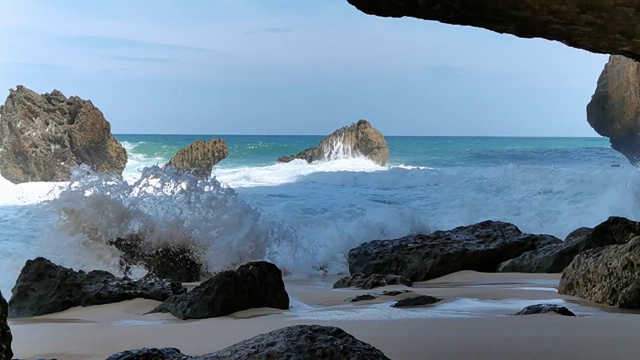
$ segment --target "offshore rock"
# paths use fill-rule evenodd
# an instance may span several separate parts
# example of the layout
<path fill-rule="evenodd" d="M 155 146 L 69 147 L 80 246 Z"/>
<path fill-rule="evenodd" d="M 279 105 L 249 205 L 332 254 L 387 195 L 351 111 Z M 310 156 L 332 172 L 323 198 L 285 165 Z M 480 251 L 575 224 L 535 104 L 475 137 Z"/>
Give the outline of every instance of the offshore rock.
<path fill-rule="evenodd" d="M 457 25 L 466 25 L 514 35 L 523 38 L 541 38 L 558 41 L 566 45 L 597 53 L 623 55 L 640 61 L 640 6 L 636 0 L 618 0 L 614 2 L 602 0 L 586 1 L 582 0 L 468 0 L 346 0 L 366 14 L 390 17 L 401 17 L 405 16 Z"/>
<path fill-rule="evenodd" d="M 11 346 L 12 340 L 12 334 L 7 322 L 8 312 L 8 305 L 6 301 L 1 292 L 0 293 L 0 360 L 11 360 L 13 357 Z"/>
<path fill-rule="evenodd" d="M 552 312 L 565 316 L 571 316 L 575 317 L 576 315 L 566 307 L 558 304 L 538 304 L 534 305 L 531 305 L 524 308 L 514 315 L 516 316 L 537 314 L 542 314 Z"/>
<path fill-rule="evenodd" d="M 441 301 L 443 299 L 427 295 L 419 295 L 402 299 L 393 304 L 392 307 L 400 308 L 403 307 L 414 307 L 434 304 Z"/>
<path fill-rule="evenodd" d="M 228 315 L 238 311 L 254 308 L 267 307 L 286 310 L 289 308 L 289 296 L 285 289 L 281 271 L 276 265 L 262 261 L 244 264 L 236 270 L 222 271 L 185 294 L 171 297 L 151 312 L 168 312 L 176 317 L 184 320 L 210 318 Z"/>
<path fill-rule="evenodd" d="M 321 140 L 320 144 L 316 147 L 309 148 L 295 155 L 279 157 L 278 162 L 289 162 L 298 159 L 305 160 L 310 163 L 315 161 L 324 160 L 329 160 L 359 156 L 363 156 L 371 160 L 381 166 L 387 165 L 389 161 L 389 150 L 385 139 L 381 132 L 372 127 L 370 123 L 366 120 L 361 120 L 354 124 L 341 128 L 337 130 L 327 137 Z"/>
<path fill-rule="evenodd" d="M 170 167 L 174 168 L 178 173 L 189 173 L 201 179 L 210 177 L 214 165 L 225 159 L 229 153 L 227 145 L 222 139 L 212 139 L 208 141 L 199 140 L 180 150 L 176 154 L 165 166 L 165 168 Z"/>
<path fill-rule="evenodd" d="M 640 309 L 640 235 L 631 239 L 628 243 L 621 245 L 614 245 L 587 250 L 579 254 L 564 271 L 558 289 L 558 293 L 580 297 L 598 303 L 625 308 Z"/>
<path fill-rule="evenodd" d="M 199 356 L 188 356 L 173 348 L 132 350 L 113 355 L 106 360 L 227 360 L 313 360 L 320 359 L 343 360 L 390 360 L 380 350 L 356 338 L 337 327 L 313 325 L 295 325 L 265 333 L 243 341 L 216 352 Z"/>
<path fill-rule="evenodd" d="M 411 287 L 413 282 L 400 276 L 389 274 L 383 275 L 377 274 L 373 274 L 367 277 L 361 273 L 357 273 L 351 276 L 344 277 L 337 281 L 333 286 L 334 289 L 341 288 L 356 287 L 362 289 L 372 289 L 378 287 L 393 285 L 403 285 Z"/>
<path fill-rule="evenodd" d="M 640 116 L 640 64 L 635 60 L 621 56 L 611 56 L 598 80 L 596 90 L 587 108 L 587 121 L 597 133 L 610 139 L 611 147 L 626 156 L 631 163 L 637 166 L 640 162 L 640 124 L 638 120 Z"/>
<path fill-rule="evenodd" d="M 148 276 L 135 280 L 127 278 L 118 278 L 106 271 L 96 270 L 87 273 L 83 271 L 77 271 L 57 265 L 42 257 L 32 260 L 28 260 L 22 270 L 12 291 L 12 296 L 9 302 L 9 316 L 13 318 L 35 316 L 59 312 L 77 306 L 86 306 L 106 304 L 139 298 L 163 301 L 173 295 L 182 294 L 185 290 L 180 283 L 171 283 Z"/>
<path fill-rule="evenodd" d="M 75 96 L 67 98 L 58 90 L 42 95 L 19 85 L 15 90 L 11 90 L 6 102 L 0 108 L 0 175 L 14 183 L 20 183 L 34 181 L 69 181 L 71 173 L 70 168 L 83 164 L 89 165 L 94 171 L 115 174 L 121 174 L 127 162 L 127 154 L 121 144 L 112 136 L 110 124 L 104 117 L 101 111 L 90 102 Z"/>
<path fill-rule="evenodd" d="M 447 231 L 437 231 L 428 235 L 413 235 L 393 240 L 377 240 L 365 243 L 349 251 L 348 256 L 349 269 L 351 273 L 362 273 L 366 276 L 373 274 L 395 274 L 415 282 L 432 279 L 462 270 L 471 270 L 487 272 L 494 272 L 501 263 L 536 248 L 538 243 L 548 241 L 547 236 L 524 234 L 513 224 L 496 221 L 485 221 L 474 225 L 463 226 Z"/>

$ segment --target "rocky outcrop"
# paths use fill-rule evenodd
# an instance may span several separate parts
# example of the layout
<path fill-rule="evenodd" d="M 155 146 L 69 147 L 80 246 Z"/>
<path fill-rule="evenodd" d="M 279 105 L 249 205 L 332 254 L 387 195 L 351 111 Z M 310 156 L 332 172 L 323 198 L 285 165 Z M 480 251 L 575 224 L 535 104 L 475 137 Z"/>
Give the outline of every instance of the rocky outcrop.
<path fill-rule="evenodd" d="M 193 250 L 185 246 L 175 245 L 176 246 L 169 245 L 156 249 L 151 249 L 141 236 L 137 235 L 130 235 L 128 237 L 118 238 L 108 243 L 120 251 L 120 266 L 125 274 L 129 274 L 132 266 L 143 266 L 150 274 L 159 278 L 179 282 L 190 282 L 201 281 L 208 273 L 204 268 L 201 257 Z"/>
<path fill-rule="evenodd" d="M 199 140 L 180 150 L 176 154 L 165 166 L 165 168 L 171 167 L 180 173 L 189 173 L 201 179 L 210 177 L 214 165 L 225 159 L 229 153 L 227 145 L 222 139 L 212 139 L 208 141 Z"/>
<path fill-rule="evenodd" d="M 543 246 L 540 246 L 533 250 L 524 253 L 518 257 L 504 262 L 498 266 L 498 272 L 542 273 L 558 273 L 563 271 L 571 262 L 576 255 L 582 251 L 588 248 L 589 241 L 588 240 L 590 232 L 585 233 L 581 236 L 571 235 L 563 242 L 558 239 L 550 237 L 558 241 L 551 241 Z"/>
<path fill-rule="evenodd" d="M 55 90 L 50 93 L 40 95 L 22 86 L 17 86 L 16 90 L 11 90 L 5 104 L 0 107 L 0 175 L 14 183 L 20 183 L 32 181 L 69 181 L 72 167 L 85 163 L 98 172 L 121 174 L 127 162 L 127 154 L 121 144 L 112 136 L 110 124 L 104 117 L 101 111 L 90 102 L 75 96 L 67 98 L 59 91 Z"/>
<path fill-rule="evenodd" d="M 6 301 L 1 292 L 0 293 L 0 360 L 10 360 L 14 357 L 11 348 L 12 338 L 12 334 L 7 322 L 8 312 L 8 305 Z"/>
<path fill-rule="evenodd" d="M 385 275 L 373 274 L 367 277 L 361 273 L 357 273 L 351 276 L 344 277 L 337 281 L 333 286 L 333 288 L 341 288 L 356 287 L 362 289 L 372 289 L 378 287 L 393 285 L 403 285 L 411 287 L 413 282 L 400 276 L 389 274 Z"/>
<path fill-rule="evenodd" d="M 541 314 L 553 312 L 565 316 L 571 316 L 575 317 L 576 315 L 566 307 L 558 304 L 538 304 L 534 305 L 531 305 L 524 308 L 514 315 L 519 316 L 537 314 Z"/>
<path fill-rule="evenodd" d="M 632 164 L 636 165 L 640 163 L 640 113 L 640 64 L 635 60 L 621 56 L 611 56 L 598 80 L 596 90 L 587 108 L 587 121 L 597 133 L 610 139 L 611 147 L 625 155 Z"/>
<path fill-rule="evenodd" d="M 636 309 L 640 308 L 640 235 L 631 239 L 627 244 L 619 245 L 614 245 L 587 250 L 579 254 L 564 271 L 558 289 L 558 293 L 580 297 L 599 303 L 625 308 L 631 308 Z"/>
<path fill-rule="evenodd" d="M 405 16 L 457 25 L 466 25 L 514 35 L 523 38 L 541 38 L 557 41 L 570 46 L 598 53 L 623 55 L 640 60 L 640 34 L 637 26 L 640 22 L 640 13 L 636 0 L 619 0 L 614 3 L 602 0 L 585 1 L 573 0 L 522 0 L 518 1 L 508 0 L 346 0 L 351 4 L 367 14 L 389 17 L 401 17 Z"/>
<path fill-rule="evenodd" d="M 259 335 L 216 352 L 199 356 L 188 356 L 173 348 L 132 350 L 110 356 L 107 360 L 248 360 L 278 360 L 282 359 L 311 360 L 320 359 L 343 360 L 390 360 L 381 351 L 370 345 L 357 339 L 339 328 L 326 326 L 312 325 L 295 325 Z"/>
<path fill-rule="evenodd" d="M 434 304 L 441 301 L 442 299 L 431 296 L 425 295 L 419 295 L 402 299 L 393 304 L 392 307 L 398 308 L 407 307 L 414 307 Z"/>
<path fill-rule="evenodd" d="M 305 160 L 310 163 L 315 161 L 324 160 L 329 160 L 359 156 L 363 156 L 371 160 L 381 166 L 387 165 L 389 161 L 389 150 L 385 139 L 381 132 L 373 128 L 369 122 L 361 119 L 358 123 L 338 129 L 326 138 L 322 139 L 317 147 L 309 148 L 295 155 L 279 157 L 278 162 L 289 162 L 298 159 Z"/>
<path fill-rule="evenodd" d="M 515 225 L 497 221 L 485 221 L 474 225 L 460 227 L 446 231 L 437 231 L 428 235 L 413 235 L 394 240 L 377 240 L 365 243 L 349 251 L 348 258 L 350 273 L 362 273 L 366 276 L 373 274 L 395 274 L 415 282 L 427 280 L 462 270 L 470 270 L 492 272 L 503 262 L 548 242 L 549 236 L 524 234 Z"/>
<path fill-rule="evenodd" d="M 289 308 L 289 298 L 285 288 L 280 269 L 272 263 L 262 261 L 248 263 L 241 266 L 236 270 L 222 271 L 185 294 L 171 297 L 151 312 L 168 312 L 181 319 L 199 319 L 223 316 L 239 311 L 253 308 L 268 307 L 286 310 Z"/>
<path fill-rule="evenodd" d="M 42 257 L 32 260 L 28 260 L 22 270 L 12 291 L 12 295 L 9 304 L 9 316 L 14 318 L 35 316 L 59 312 L 77 306 L 88 306 L 105 304 L 140 298 L 163 301 L 171 296 L 184 293 L 184 289 L 180 283 L 171 283 L 149 276 L 136 280 L 126 278 L 118 278 L 106 271 L 96 270 L 87 273 L 83 271 L 77 271 L 57 265 Z"/>

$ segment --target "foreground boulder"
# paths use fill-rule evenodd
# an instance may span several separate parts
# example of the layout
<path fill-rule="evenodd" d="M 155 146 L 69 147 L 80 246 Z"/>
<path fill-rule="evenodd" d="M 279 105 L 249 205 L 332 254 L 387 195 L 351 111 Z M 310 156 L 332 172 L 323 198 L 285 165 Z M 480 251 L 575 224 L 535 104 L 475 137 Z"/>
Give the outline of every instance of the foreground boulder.
<path fill-rule="evenodd" d="M 131 267 L 136 265 L 144 267 L 150 274 L 159 278 L 179 282 L 190 282 L 201 281 L 203 277 L 209 273 L 204 269 L 203 262 L 197 252 L 185 246 L 174 245 L 174 246 L 168 245 L 159 249 L 153 249 L 149 248 L 142 237 L 138 235 L 131 235 L 126 237 L 116 239 L 108 243 L 120 251 L 120 266 L 125 274 L 129 274 Z"/>
<path fill-rule="evenodd" d="M 630 240 L 626 245 L 614 245 L 592 249 L 580 253 L 564 271 L 558 289 L 558 293 L 568 295 L 580 297 L 598 303 L 625 308 L 640 309 L 640 235 Z"/>
<path fill-rule="evenodd" d="M 636 30 L 640 22 L 637 0 L 619 0 L 614 3 L 603 0 L 521 0 L 517 1 L 509 0 L 346 0 L 351 4 L 368 14 L 390 17 L 400 17 L 407 16 L 450 24 L 471 26 L 488 29 L 500 33 L 506 33 L 525 38 L 541 38 L 558 41 L 564 44 L 596 53 L 625 55 L 640 60 L 640 35 Z"/>
<path fill-rule="evenodd" d="M 541 314 L 553 312 L 565 316 L 570 316 L 575 317 L 576 315 L 566 307 L 558 304 L 538 304 L 534 305 L 531 305 L 524 308 L 514 315 L 519 316 L 537 314 Z"/>
<path fill-rule="evenodd" d="M 222 271 L 185 294 L 171 297 L 151 312 L 168 312 L 181 319 L 199 319 L 216 317 L 228 315 L 238 311 L 254 308 L 268 307 L 286 310 L 289 308 L 289 298 L 285 288 L 280 269 L 275 265 L 264 261 L 247 263 L 236 270 Z"/>
<path fill-rule="evenodd" d="M 295 155 L 279 157 L 278 162 L 289 162 L 298 159 L 305 160 L 310 163 L 315 161 L 324 160 L 329 160 L 359 156 L 363 156 L 371 160 L 381 166 L 387 165 L 389 161 L 389 150 L 385 139 L 381 132 L 372 127 L 368 121 L 364 120 L 360 120 L 355 124 L 341 128 L 337 130 L 327 137 L 321 140 L 320 144 L 316 147 L 309 148 Z"/>
<path fill-rule="evenodd" d="M 181 294 L 186 292 L 180 283 L 171 283 L 149 276 L 136 280 L 126 278 L 118 278 L 106 271 L 96 270 L 87 273 L 83 271 L 77 271 L 57 265 L 42 257 L 32 260 L 28 260 L 22 270 L 12 291 L 12 296 L 9 302 L 9 316 L 14 318 L 35 316 L 59 312 L 77 306 L 86 306 L 106 304 L 139 298 L 163 301 L 173 295 Z"/>
<path fill-rule="evenodd" d="M 389 274 L 386 275 L 374 274 L 367 277 L 361 273 L 356 273 L 354 275 L 342 278 L 333 285 L 333 288 L 341 288 L 356 287 L 362 289 L 371 289 L 379 287 L 394 285 L 403 285 L 411 287 L 413 282 L 400 276 Z"/>
<path fill-rule="evenodd" d="M 365 243 L 349 251 L 348 258 L 350 273 L 362 273 L 366 276 L 374 274 L 395 274 L 413 281 L 424 281 L 462 270 L 471 270 L 487 272 L 494 272 L 500 263 L 534 249 L 541 244 L 546 244 L 549 240 L 549 236 L 524 234 L 515 225 L 497 221 L 485 221 L 472 225 L 459 227 L 448 231 L 437 231 L 428 235 L 413 235 L 394 240 L 378 240 Z"/>
<path fill-rule="evenodd" d="M 390 360 L 381 351 L 370 345 L 357 339 L 339 328 L 326 326 L 312 325 L 296 325 L 268 332 L 238 343 L 216 352 L 199 356 L 187 356 L 172 348 L 158 349 L 145 349 L 128 351 L 110 356 L 107 360 L 203 360 L 306 360 L 326 359 L 337 360 Z"/>
<path fill-rule="evenodd" d="M 8 305 L 6 301 L 1 292 L 0 293 L 0 360 L 10 360 L 14 357 L 11 348 L 12 338 L 12 334 L 7 322 L 8 312 Z"/>
<path fill-rule="evenodd" d="M 22 86 L 18 86 L 15 90 L 11 90 L 5 104 L 0 107 L 0 175 L 13 183 L 20 183 L 34 181 L 69 181 L 71 173 L 70 169 L 81 164 L 89 165 L 94 171 L 116 174 L 121 174 L 127 162 L 127 154 L 121 144 L 112 136 L 110 124 L 104 117 L 101 111 L 89 101 L 76 97 L 67 98 L 59 91 L 55 90 L 50 93 L 40 95 Z"/>
<path fill-rule="evenodd" d="M 609 137 L 612 148 L 622 153 L 633 164 L 637 166 L 640 162 L 640 124 L 637 120 L 640 116 L 640 64 L 635 60 L 621 56 L 611 56 L 600 76 L 597 83 L 597 87 L 587 108 L 587 120 L 594 130 L 602 136 Z"/>
<path fill-rule="evenodd" d="M 199 140 L 180 150 L 176 154 L 164 167 L 171 167 L 180 173 L 189 173 L 201 179 L 210 177 L 214 165 L 225 159 L 229 153 L 227 145 L 222 139 L 212 139 L 208 141 Z"/>

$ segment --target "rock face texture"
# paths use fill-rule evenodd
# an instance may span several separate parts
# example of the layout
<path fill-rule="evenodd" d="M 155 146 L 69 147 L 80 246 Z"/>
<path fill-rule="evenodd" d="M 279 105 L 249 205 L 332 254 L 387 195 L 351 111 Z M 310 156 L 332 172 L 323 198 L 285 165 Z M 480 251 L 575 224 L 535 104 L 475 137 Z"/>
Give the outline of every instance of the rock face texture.
<path fill-rule="evenodd" d="M 636 25 L 640 23 L 639 4 L 634 0 L 618 0 L 614 2 L 601 0 L 586 1 L 582 0 L 523 0 L 519 1 L 507 0 L 346 0 L 351 4 L 367 14 L 390 17 L 401 17 L 405 16 L 457 25 L 465 25 L 483 28 L 501 33 L 506 33 L 525 38 L 542 38 L 558 41 L 570 46 L 598 53 L 623 55 L 640 60 L 640 31 Z"/>
<path fill-rule="evenodd" d="M 558 273 L 563 271 L 571 262 L 576 255 L 590 246 L 589 237 L 590 232 L 579 236 L 570 236 L 563 242 L 558 239 L 552 238 L 556 240 L 530 251 L 524 253 L 518 257 L 507 261 L 499 265 L 498 272 L 544 273 Z"/>
<path fill-rule="evenodd" d="M 205 178 L 210 177 L 213 166 L 226 158 L 229 153 L 226 143 L 221 139 L 212 139 L 208 141 L 199 140 L 184 148 L 179 150 L 176 154 L 165 166 L 165 168 L 170 167 L 181 173 L 190 173 L 199 178 Z"/>
<path fill-rule="evenodd" d="M 12 334 L 9 327 L 7 322 L 8 312 L 8 305 L 6 301 L 1 292 L 0 293 L 0 360 L 10 360 L 14 357 L 11 348 L 12 338 Z"/>
<path fill-rule="evenodd" d="M 428 235 L 413 235 L 394 240 L 377 240 L 365 243 L 349 251 L 348 258 L 350 273 L 362 273 L 366 276 L 373 274 L 395 274 L 413 281 L 424 281 L 458 271 L 469 270 L 492 272 L 503 262 L 548 243 L 549 237 L 545 235 L 532 235 L 522 233 L 515 225 L 496 221 L 487 221 L 472 225 L 460 227 L 446 231 L 437 231 Z"/>
<path fill-rule="evenodd" d="M 22 270 L 12 291 L 12 296 L 9 302 L 9 316 L 13 318 L 35 316 L 59 312 L 77 306 L 88 306 L 105 304 L 140 298 L 163 301 L 173 295 L 182 294 L 185 290 L 180 283 L 171 283 L 148 276 L 138 280 L 132 280 L 128 278 L 118 278 L 106 271 L 95 270 L 88 273 L 67 268 L 55 264 L 44 258 L 40 257 L 33 260 L 28 260 Z"/>
<path fill-rule="evenodd" d="M 273 264 L 262 261 L 248 263 L 239 267 L 237 270 L 220 272 L 208 280 L 202 283 L 186 294 L 171 297 L 157 307 L 153 312 L 168 312 L 181 319 L 199 319 L 223 316 L 239 311 L 253 308 L 268 307 L 286 310 L 289 308 L 289 298 L 285 288 L 280 269 Z"/>
<path fill-rule="evenodd" d="M 564 271 L 558 289 L 557 293 L 581 297 L 595 302 L 623 308 L 631 308 L 636 309 L 640 308 L 640 235 L 630 240 L 626 245 L 614 245 L 588 250 L 580 253 Z"/>
<path fill-rule="evenodd" d="M 538 314 L 542 314 L 552 312 L 565 316 L 571 316 L 575 317 L 576 315 L 571 311 L 567 308 L 561 305 L 557 304 L 537 304 L 535 305 L 531 305 L 524 308 L 522 310 L 515 314 L 516 316 Z"/>
<path fill-rule="evenodd" d="M 611 56 L 598 80 L 596 90 L 587 108 L 587 120 L 594 130 L 600 135 L 609 137 L 612 148 L 624 154 L 632 164 L 638 165 L 640 161 L 640 64 L 635 60 L 621 56 Z"/>
<path fill-rule="evenodd" d="M 236 344 L 214 353 L 197 356 L 188 356 L 173 348 L 132 350 L 112 355 L 106 360 L 248 360 L 313 360 L 320 359 L 343 360 L 390 360 L 381 351 L 370 345 L 357 339 L 339 328 L 315 325 L 297 325 L 276 330 L 262 334 Z"/>
<path fill-rule="evenodd" d="M 366 120 L 361 120 L 354 124 L 341 128 L 337 130 L 327 137 L 321 140 L 320 144 L 316 147 L 309 148 L 295 155 L 279 157 L 278 162 L 288 162 L 298 159 L 305 160 L 310 163 L 314 161 L 323 160 L 328 160 L 358 156 L 363 156 L 370 159 L 378 165 L 385 166 L 389 161 L 389 150 L 384 137 L 381 132 L 372 127 L 370 123 Z"/>
<path fill-rule="evenodd" d="M 412 286 L 412 282 L 409 280 L 396 275 L 386 275 L 374 274 L 366 277 L 361 273 L 356 273 L 354 275 L 342 278 L 333 285 L 333 288 L 341 288 L 356 287 L 362 289 L 371 289 L 391 285 L 399 285 Z"/>
<path fill-rule="evenodd" d="M 137 235 L 133 235 L 123 238 L 118 238 L 108 243 L 121 251 L 120 265 L 125 274 L 129 274 L 131 267 L 135 265 L 141 265 L 152 275 L 162 279 L 179 282 L 192 282 L 202 280 L 202 277 L 207 274 L 202 264 L 202 260 L 195 252 L 188 248 L 175 246 L 169 246 L 158 249 L 148 249 L 143 240 L 143 238 Z"/>
<path fill-rule="evenodd" d="M 11 90 L 5 104 L 0 107 L 0 175 L 14 183 L 20 183 L 32 181 L 67 181 L 70 176 L 70 168 L 85 163 L 98 172 L 121 174 L 127 162 L 127 154 L 121 144 L 112 136 L 110 124 L 105 119 L 101 111 L 90 102 L 74 96 L 67 99 L 60 91 L 55 90 L 50 93 L 40 95 L 22 86 L 17 86 L 16 90 Z"/>

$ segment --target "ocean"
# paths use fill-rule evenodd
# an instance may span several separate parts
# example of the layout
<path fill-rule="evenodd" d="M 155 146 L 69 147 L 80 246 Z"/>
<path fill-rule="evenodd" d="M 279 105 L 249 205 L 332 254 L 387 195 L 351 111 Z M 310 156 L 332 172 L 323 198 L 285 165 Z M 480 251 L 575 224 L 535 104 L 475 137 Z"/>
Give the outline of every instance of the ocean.
<path fill-rule="evenodd" d="M 27 258 L 43 256 L 63 265 L 87 270 L 100 269 L 118 272 L 117 255 L 105 242 L 118 236 L 141 231 L 149 235 L 150 241 L 163 242 L 192 241 L 202 251 L 211 269 L 220 270 L 248 260 L 265 259 L 275 262 L 291 277 L 304 277 L 325 272 L 338 273 L 347 271 L 346 255 L 349 249 L 369 240 L 396 238 L 411 234 L 451 228 L 490 219 L 512 222 L 526 232 L 551 234 L 562 238 L 578 227 L 595 225 L 612 215 L 640 218 L 640 172 L 610 147 L 605 138 L 412 137 L 386 137 L 391 153 L 391 165 L 382 168 L 363 158 L 347 158 L 311 164 L 301 161 L 277 165 L 276 159 L 318 144 L 322 136 L 220 136 L 229 146 L 229 157 L 214 167 L 214 179 L 203 182 L 163 172 L 153 165 L 163 165 L 181 148 L 198 139 L 208 139 L 215 136 L 157 135 L 116 135 L 128 151 L 129 160 L 123 179 L 77 170 L 71 183 L 32 183 L 16 185 L 0 178 L 0 290 L 7 296 Z"/>

